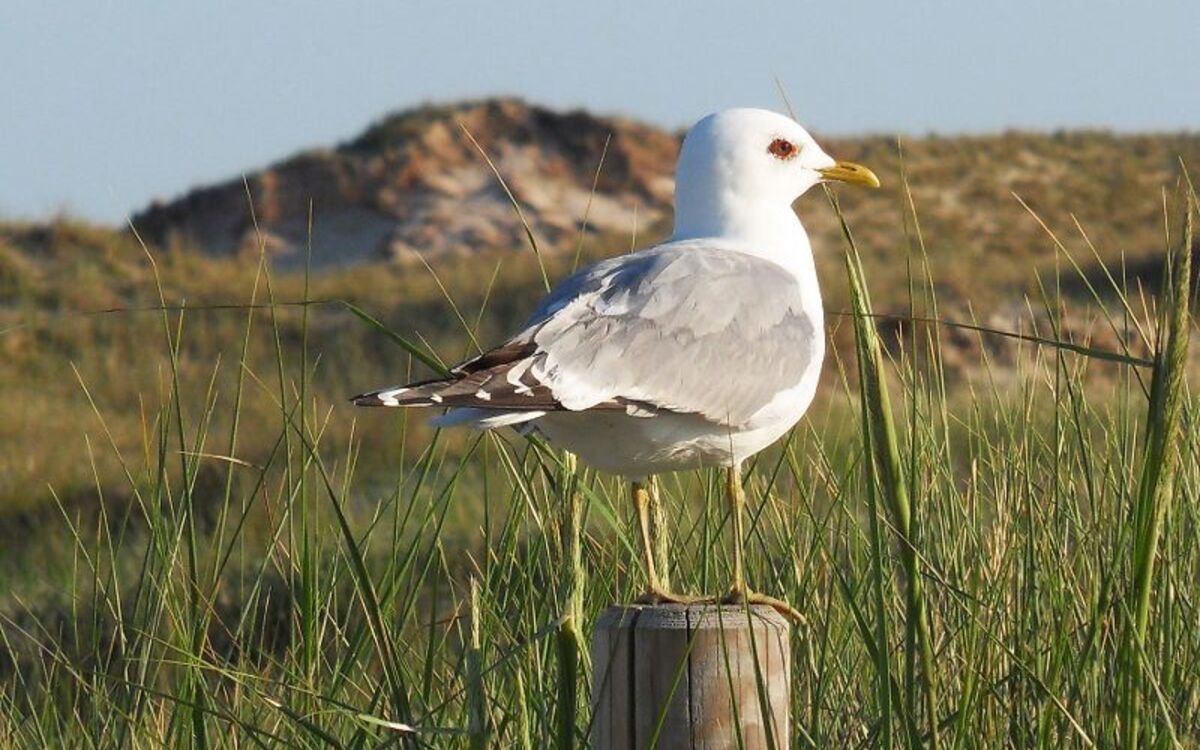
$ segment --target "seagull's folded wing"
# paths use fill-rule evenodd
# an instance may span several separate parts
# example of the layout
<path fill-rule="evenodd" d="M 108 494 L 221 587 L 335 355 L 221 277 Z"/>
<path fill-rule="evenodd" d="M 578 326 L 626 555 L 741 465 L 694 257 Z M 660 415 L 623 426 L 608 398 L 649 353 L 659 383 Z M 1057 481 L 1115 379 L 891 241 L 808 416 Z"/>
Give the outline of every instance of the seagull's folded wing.
<path fill-rule="evenodd" d="M 804 314 L 796 278 L 773 262 L 699 241 L 687 241 L 601 262 L 567 279 L 546 298 L 523 332 L 498 348 L 454 368 L 456 382 L 444 384 L 439 403 L 448 406 L 471 406 L 498 409 L 558 410 L 621 409 L 646 417 L 660 410 L 700 414 L 722 424 L 744 423 L 783 390 L 797 385 L 821 344 L 812 319 Z"/>

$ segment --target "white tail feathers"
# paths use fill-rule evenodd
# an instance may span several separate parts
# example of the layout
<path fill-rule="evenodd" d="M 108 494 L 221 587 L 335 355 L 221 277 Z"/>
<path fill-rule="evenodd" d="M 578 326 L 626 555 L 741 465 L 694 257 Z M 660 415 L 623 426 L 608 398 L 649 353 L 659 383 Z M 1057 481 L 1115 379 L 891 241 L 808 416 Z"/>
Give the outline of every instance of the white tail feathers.
<path fill-rule="evenodd" d="M 463 426 L 480 430 L 486 430 L 509 426 L 517 426 L 539 418 L 545 415 L 545 411 L 502 411 L 472 408 L 458 408 L 448 410 L 445 414 L 431 419 L 430 424 L 435 427 L 448 427 Z"/>

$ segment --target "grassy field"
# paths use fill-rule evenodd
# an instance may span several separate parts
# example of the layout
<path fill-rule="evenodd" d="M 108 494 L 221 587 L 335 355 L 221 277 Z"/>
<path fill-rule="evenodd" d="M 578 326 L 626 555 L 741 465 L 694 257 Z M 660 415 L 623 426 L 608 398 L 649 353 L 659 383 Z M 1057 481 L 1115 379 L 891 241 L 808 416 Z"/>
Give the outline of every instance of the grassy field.
<path fill-rule="evenodd" d="M 0 487 L 0 745 L 18 747 L 583 747 L 588 730 L 586 637 L 599 610 L 638 594 L 642 582 L 625 486 L 512 434 L 433 433 L 418 415 L 352 411 L 344 397 L 415 372 L 412 347 L 455 358 L 491 342 L 523 316 L 542 276 L 529 256 L 440 264 L 435 274 L 372 266 L 340 273 L 272 278 L 261 264 L 203 259 L 180 248 L 144 252 L 134 239 L 63 221 L 49 226 L 8 226 L 0 250 L 0 380 L 5 390 Z M 939 273 L 910 215 L 895 230 L 908 265 L 879 284 L 849 242 L 821 259 L 830 300 L 834 346 L 818 404 L 782 444 L 761 455 L 749 470 L 748 580 L 757 589 L 786 598 L 809 618 L 794 637 L 792 710 L 796 747 L 1200 747 L 1200 434 L 1188 385 L 1189 262 L 1180 188 L 1167 195 L 1161 256 L 1174 258 L 1161 287 L 1140 288 L 1116 265 L 1110 278 L 1061 249 L 1054 264 L 1062 273 L 1029 279 L 1022 338 L 931 324 L 875 326 L 869 293 L 880 310 L 940 319 Z M 662 477 L 659 490 L 672 518 L 668 572 L 676 589 L 717 592 L 728 584 L 730 544 L 720 475 L 699 472 Z"/>

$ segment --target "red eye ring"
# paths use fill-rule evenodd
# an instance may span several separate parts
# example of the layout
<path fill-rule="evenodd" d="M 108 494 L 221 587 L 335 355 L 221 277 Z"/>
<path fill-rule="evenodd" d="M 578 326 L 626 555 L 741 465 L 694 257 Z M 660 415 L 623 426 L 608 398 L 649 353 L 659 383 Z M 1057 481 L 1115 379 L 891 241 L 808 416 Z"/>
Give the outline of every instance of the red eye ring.
<path fill-rule="evenodd" d="M 783 138 L 776 138 L 770 144 L 767 149 L 770 154 L 782 160 L 788 160 L 796 156 L 800 149 L 794 143 Z"/>

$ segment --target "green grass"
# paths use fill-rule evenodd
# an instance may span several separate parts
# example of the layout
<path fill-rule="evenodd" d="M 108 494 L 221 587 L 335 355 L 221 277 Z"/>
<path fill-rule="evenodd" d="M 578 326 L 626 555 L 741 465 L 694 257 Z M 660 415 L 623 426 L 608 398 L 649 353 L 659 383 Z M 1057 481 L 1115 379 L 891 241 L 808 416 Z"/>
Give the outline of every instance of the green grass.
<path fill-rule="evenodd" d="M 150 253 L 65 225 L 71 243 L 96 245 L 87 258 L 0 256 L 12 297 L 0 342 L 9 356 L 4 378 L 29 420 L 6 428 L 5 467 L 44 477 L 49 505 L 19 504 L 31 481 L 13 479 L 0 594 L 0 745 L 30 747 L 583 747 L 588 727 L 586 637 L 604 606 L 634 597 L 642 583 L 626 486 L 512 434 L 433 433 L 415 413 L 353 411 L 343 400 L 355 391 L 403 378 L 424 335 L 435 352 L 469 353 L 469 340 L 494 341 L 499 331 L 474 326 L 485 308 L 507 326 L 543 274 L 531 259 L 511 260 L 483 287 L 467 267 L 439 267 L 441 285 L 397 273 L 272 278 L 256 264 L 201 262 L 182 252 Z M 809 617 L 793 639 L 792 712 L 796 747 L 1192 747 L 1200 744 L 1200 502 L 1200 437 L 1188 381 L 1188 246 L 1173 196 L 1164 246 L 1171 255 L 1172 287 L 1139 291 L 1119 282 L 1096 290 L 1089 309 L 1113 342 L 1103 357 L 1060 325 L 1079 300 L 1062 294 L 1075 260 L 1060 251 L 1061 277 L 1045 278 L 1027 317 L 1042 327 L 998 351 L 988 333 L 909 324 L 891 341 L 871 316 L 872 277 L 850 242 L 846 264 L 852 317 L 833 319 L 833 337 L 851 335 L 853 349 L 834 349 L 817 406 L 782 443 L 748 467 L 747 577 L 753 588 L 786 598 Z M 660 478 L 671 538 L 668 573 L 677 590 L 719 592 L 730 577 L 729 518 L 718 473 L 694 472 Z M 905 299 L 914 318 L 939 318 L 936 274 L 911 215 Z M 958 379 L 945 368 L 951 334 L 977 338 L 975 368 Z M 381 301 L 398 297 L 430 319 L 463 320 L 409 331 Z M 22 442 L 33 430 L 51 430 L 55 448 L 23 470 Z M 440 289 L 485 289 L 449 313 Z M 408 349 L 339 302 L 352 302 L 403 337 Z M 46 296 L 51 273 L 63 289 L 91 289 L 85 300 Z M 81 317 L 73 311 L 104 307 L 160 309 Z M 45 346 L 63 352 L 58 362 L 38 355 Z"/>

